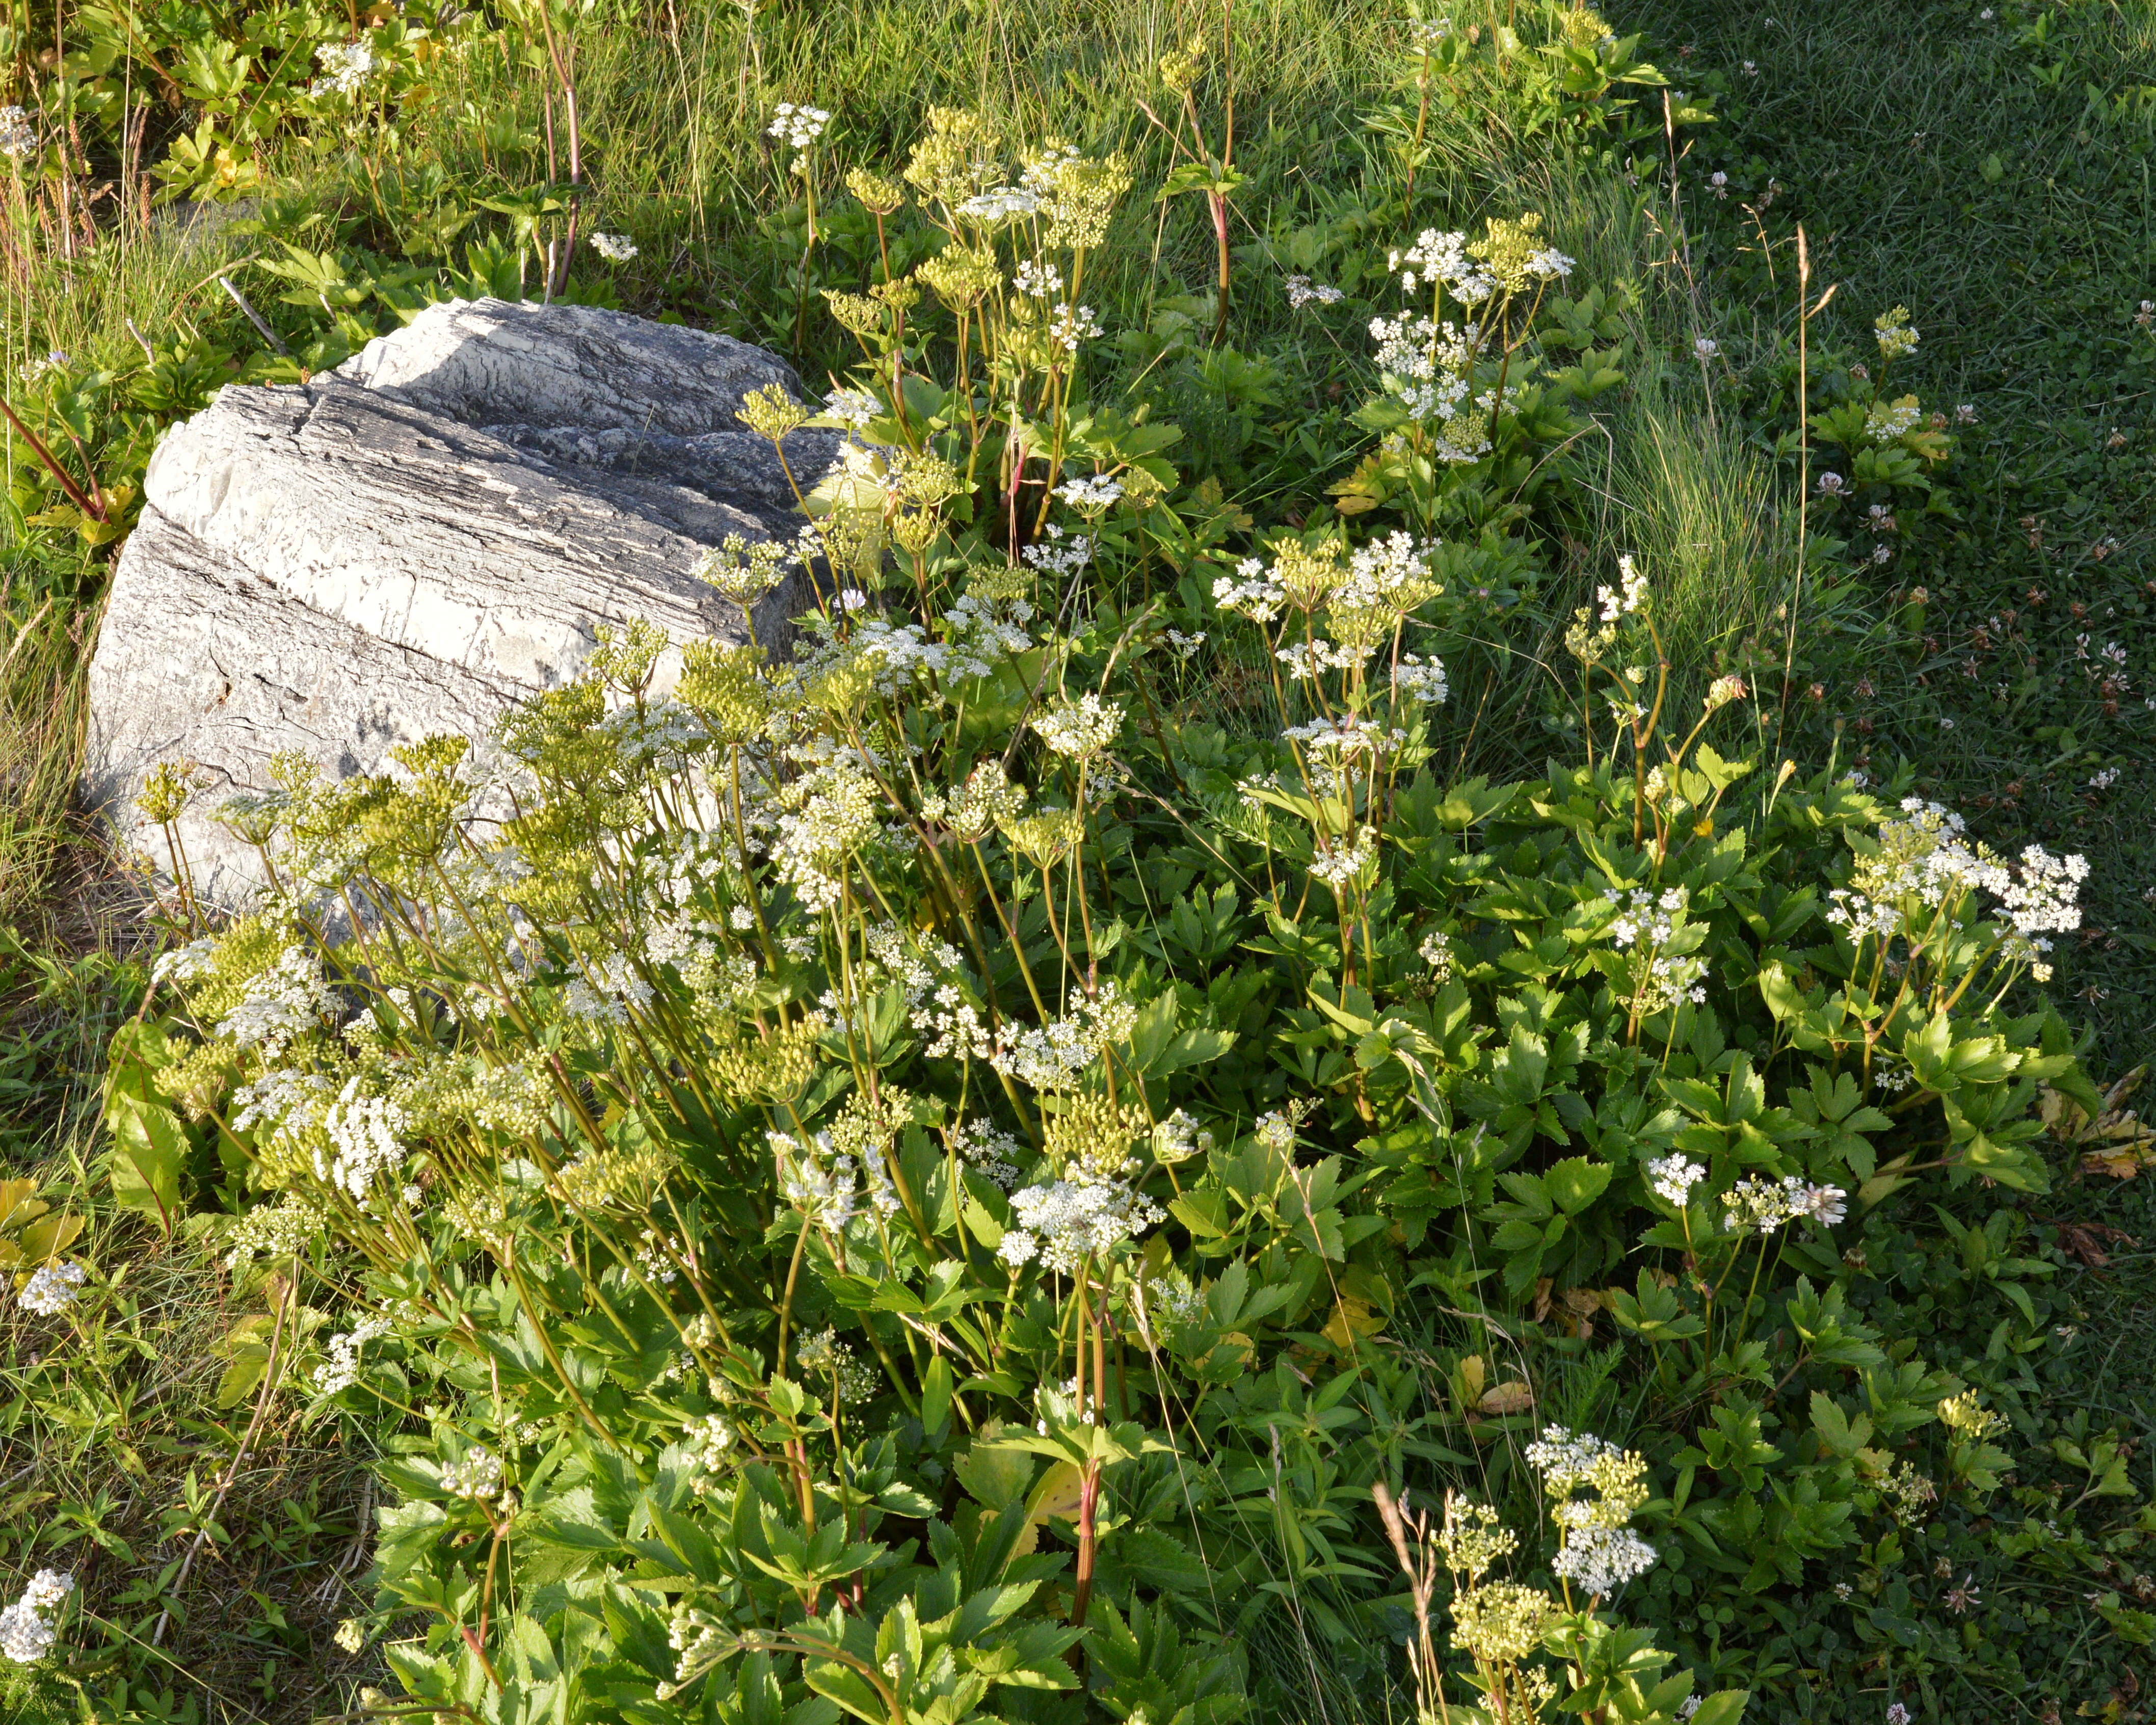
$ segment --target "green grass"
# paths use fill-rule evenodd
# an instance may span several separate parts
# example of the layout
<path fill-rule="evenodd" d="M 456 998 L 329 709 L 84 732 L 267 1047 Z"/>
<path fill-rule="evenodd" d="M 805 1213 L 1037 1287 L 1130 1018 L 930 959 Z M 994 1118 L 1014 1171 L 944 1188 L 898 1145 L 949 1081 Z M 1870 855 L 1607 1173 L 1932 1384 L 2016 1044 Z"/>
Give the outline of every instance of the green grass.
<path fill-rule="evenodd" d="M 1803 223 L 1813 250 L 1815 292 L 1836 289 L 1812 339 L 1844 359 L 1871 359 L 1870 321 L 1897 303 L 1908 306 L 1922 345 L 1895 373 L 1927 406 L 1974 406 L 1950 480 L 1961 523 L 1864 581 L 1877 612 L 1919 584 L 1933 596 L 1923 639 L 1908 655 L 1813 655 L 1825 690 L 1814 737 L 1844 720 L 1844 757 L 1917 762 L 1922 792 L 1958 808 L 2001 850 L 2035 840 L 2090 855 L 2089 925 L 2066 951 L 2054 988 L 2096 1032 L 2096 1065 L 2115 1073 L 2148 1057 L 2156 1030 L 2156 911 L 2146 860 L 2156 832 L 2149 774 L 2156 745 L 2156 332 L 2134 325 L 2137 305 L 2156 296 L 2156 8 L 2140 0 L 2113 5 L 1999 3 L 1988 21 L 1978 3 L 1884 7 L 1844 0 L 1794 8 L 1649 0 L 1634 15 L 1682 55 L 1687 76 L 1726 79 L 1725 123 L 1702 133 L 1682 173 L 1688 211 L 1705 232 L 1695 266 L 1728 347 L 1787 339 L 1793 328 L 1793 229 Z M 2125 648 L 2129 682 L 2110 711 L 2089 670 L 2109 642 Z M 1779 188 L 1763 222 L 1775 253 L 1771 280 L 1750 213 L 1773 180 Z M 2108 793 L 2088 785 L 2107 767 L 2120 773 Z M 1727 198 L 1713 199 L 1708 175 L 1729 175 Z"/>

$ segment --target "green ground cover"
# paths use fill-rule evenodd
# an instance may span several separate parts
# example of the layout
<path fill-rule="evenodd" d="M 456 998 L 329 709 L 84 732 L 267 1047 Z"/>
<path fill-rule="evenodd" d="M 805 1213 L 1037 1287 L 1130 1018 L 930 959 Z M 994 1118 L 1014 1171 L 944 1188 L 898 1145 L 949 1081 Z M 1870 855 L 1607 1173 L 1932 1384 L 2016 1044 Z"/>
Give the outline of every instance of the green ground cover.
<path fill-rule="evenodd" d="M 1782 382 L 1774 365 L 1790 336 L 1794 226 L 1806 224 L 1820 282 L 1839 290 L 1815 330 L 1841 362 L 1871 358 L 1870 321 L 1897 304 L 1909 306 L 1923 339 L 1894 375 L 1931 408 L 1973 408 L 1943 498 L 1953 513 L 1875 536 L 1851 507 L 1824 524 L 1865 551 L 1887 550 L 1876 580 L 1882 607 L 1924 588 L 1930 603 L 1907 619 L 1902 652 L 1820 660 L 1821 717 L 1844 721 L 1846 756 L 1917 762 L 1926 792 L 1964 809 L 2003 847 L 2041 833 L 2066 837 L 2097 861 L 2089 921 L 2074 956 L 2076 1009 L 2112 1067 L 2137 1064 L 2150 1049 L 2156 913 L 2148 867 L 2149 800 L 2142 792 L 2156 724 L 2148 629 L 2156 574 L 2156 188 L 2150 182 L 2156 12 L 2143 5 L 1876 8 L 1833 3 L 1784 20 L 1758 7 L 1648 7 L 1640 18 L 1722 91 L 1722 124 L 1697 140 L 1687 179 L 1702 239 L 1695 266 L 1733 363 L 1723 388 L 1748 408 Z"/>
<path fill-rule="evenodd" d="M 299 8 L 29 9 L 8 27 L 14 97 L 38 142 L 13 157 L 6 283 L 9 402 L 81 494 L 10 434 L 0 1248 L 87 1266 L 85 1291 L 46 1312 L 0 1301 L 0 1567 L 69 1570 L 54 1657 L 0 1663 L 0 1708 L 27 1720 L 1235 1718 L 1548 1717 L 1535 1684 L 1577 1690 L 1572 1714 L 1751 1720 L 2146 1718 L 2155 1630 L 2148 1178 L 2081 1176 L 2132 1132 L 2035 1123 L 2039 1080 L 2094 1106 L 2146 1052 L 2153 73 L 2146 5 L 1813 9 L 1486 5 L 1410 21 L 1313 0 L 1217 13 L 1019 1 L 321 18 Z M 1080 246 L 1101 333 L 1081 367 L 1002 300 L 978 315 L 1001 377 L 1055 430 L 1051 477 L 1166 487 L 1055 517 L 1098 538 L 1086 604 L 1021 677 L 1110 701 L 1132 797 L 1088 793 L 1091 756 L 1036 730 L 1027 702 L 909 685 L 905 702 L 858 675 L 844 619 L 802 684 L 714 661 L 696 711 L 709 726 L 742 704 L 812 715 L 797 741 L 911 748 L 952 786 L 992 740 L 1047 824 L 989 829 L 976 888 L 872 846 L 837 870 L 901 913 L 887 926 L 845 901 L 819 915 L 814 870 L 753 884 L 730 860 L 698 877 L 725 958 L 758 988 L 730 994 L 688 963 L 652 957 L 655 915 L 634 871 L 607 894 L 567 884 L 616 842 L 670 856 L 676 762 L 608 743 L 565 696 L 526 737 L 552 824 L 519 834 L 540 887 L 439 914 L 464 856 L 418 789 L 300 796 L 275 843 L 373 823 L 396 850 L 342 855 L 346 890 L 428 905 L 385 954 L 320 942 L 303 916 L 228 933 L 193 982 L 151 988 L 149 961 L 205 932 L 180 909 L 146 927 L 131 887 L 71 813 L 81 660 L 142 461 L 160 429 L 235 377 L 319 369 L 431 296 L 535 292 L 574 206 L 579 230 L 625 234 L 634 258 L 578 254 L 562 291 L 729 330 L 793 356 L 819 392 L 875 386 L 893 343 L 919 386 L 870 433 L 908 450 L 897 519 L 844 545 L 864 586 L 955 639 L 968 604 L 1043 602 L 1034 566 L 936 463 L 1005 470 L 999 398 L 956 379 L 952 305 L 932 286 L 913 335 L 861 319 L 860 340 L 829 308 L 930 257 L 926 188 L 885 234 L 845 172 L 896 172 L 944 103 L 982 120 L 1013 167 L 1050 137 L 1127 156 L 1106 234 Z M 1820 914 L 1883 824 L 1918 793 L 2001 848 L 2087 852 L 2087 926 L 2060 938 L 2047 1017 L 2004 923 L 1851 947 Z M 1659 1559 L 1546 1651 L 1468 1629 L 1473 1567 L 1407 1532 L 1408 1575 L 1371 1494 L 1490 1502 L 1519 1548 L 1499 1572 L 1555 1589 L 1568 1535 L 1526 1447 L 1545 1423 L 1594 1430 L 1642 1458 L 1599 1489 Z M 1434 426 L 1374 371 L 1366 328 L 1399 314 L 1396 262 L 1424 227 L 1496 241 L 1503 357 L 1445 360 L 1497 446 L 1422 465 Z M 1450 697 L 1435 707 L 1358 667 L 1284 685 L 1296 639 L 1214 583 L 1314 580 L 1344 641 L 1365 625 L 1329 547 L 1432 540 L 1395 625 Z M 905 1029 L 901 946 L 998 1025 L 1091 1021 L 1091 978 L 1143 1006 L 1075 1081 L 937 1059 Z M 409 1153 L 415 1216 L 310 1178 L 321 1119 L 246 1121 L 240 1086 L 285 1068 L 386 1119 Z M 1109 1194 L 1129 1233 L 1052 1273 L 1000 1242 L 1022 1232 L 1009 1187 Z M 887 1157 L 888 1228 L 776 1195 L 814 1128 Z M 367 1027 L 351 1036 L 301 1014 L 280 1051 L 228 1022 L 290 938 Z M 1276 741 L 1343 710 L 1402 727 L 1398 771 L 1328 777 Z M 451 928 L 534 909 L 545 937 L 484 1026 L 485 965 Z M 1842 1195 L 1779 1227 L 1731 1225 L 1704 1194 L 1784 1176 Z M 767 126 L 780 100 L 828 108 L 814 216 Z M 1610 934 L 1609 885 L 1683 888 L 1645 942 Z M 1614 711 L 1668 670 L 1667 760 Z M 308 87 L 370 19 L 358 97 Z M 296 357 L 269 353 L 213 281 L 228 271 Z M 883 787 L 887 814 L 936 831 L 950 811 Z M 1907 307 L 1914 352 L 1887 359 L 1874 320 Z"/>

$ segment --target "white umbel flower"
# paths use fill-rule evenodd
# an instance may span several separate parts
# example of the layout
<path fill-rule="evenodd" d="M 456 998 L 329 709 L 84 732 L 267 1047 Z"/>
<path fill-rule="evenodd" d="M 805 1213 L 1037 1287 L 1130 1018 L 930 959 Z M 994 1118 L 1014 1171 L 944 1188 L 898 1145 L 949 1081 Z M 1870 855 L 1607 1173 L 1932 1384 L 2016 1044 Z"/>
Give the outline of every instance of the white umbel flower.
<path fill-rule="evenodd" d="M 77 1586 L 72 1574 L 46 1568 L 39 1570 L 27 1586 L 20 1600 L 0 1612 L 0 1654 L 18 1664 L 33 1664 L 49 1655 L 57 1638 L 57 1630 L 50 1618 Z"/>
<path fill-rule="evenodd" d="M 49 1264 L 39 1266 L 17 1296 L 25 1309 L 41 1316 L 55 1316 L 75 1301 L 77 1291 L 86 1280 L 86 1271 L 79 1262 L 56 1266 Z"/>
<path fill-rule="evenodd" d="M 807 149 L 820 136 L 832 117 L 830 112 L 808 105 L 781 102 L 774 109 L 775 119 L 767 129 L 768 135 L 798 149 Z"/>

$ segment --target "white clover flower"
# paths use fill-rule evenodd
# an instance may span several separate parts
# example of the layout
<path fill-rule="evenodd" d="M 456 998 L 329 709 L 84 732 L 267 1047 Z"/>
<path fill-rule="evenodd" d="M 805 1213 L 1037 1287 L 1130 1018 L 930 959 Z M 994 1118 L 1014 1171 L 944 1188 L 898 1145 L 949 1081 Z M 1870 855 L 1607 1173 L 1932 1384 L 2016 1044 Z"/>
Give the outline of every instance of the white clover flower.
<path fill-rule="evenodd" d="M 1285 284 L 1286 296 L 1291 308 L 1299 310 L 1312 304 L 1328 305 L 1338 303 L 1345 297 L 1342 291 L 1336 287 L 1315 283 L 1306 275 L 1295 275 L 1287 277 Z"/>
<path fill-rule="evenodd" d="M 88 1276 L 84 1265 L 71 1262 L 57 1266 L 49 1264 L 39 1266 L 17 1296 L 24 1308 L 40 1316 L 56 1316 L 74 1303 Z"/>
<path fill-rule="evenodd" d="M 773 110 L 775 116 L 767 133 L 798 150 L 806 150 L 822 135 L 832 116 L 829 111 L 807 105 L 781 102 Z"/>
<path fill-rule="evenodd" d="M 1707 1168 L 1679 1153 L 1650 1161 L 1649 1169 L 1654 1190 L 1674 1206 L 1682 1209 L 1687 1204 L 1691 1188 L 1707 1177 Z"/>
<path fill-rule="evenodd" d="M 1703 336 L 1696 338 L 1693 344 L 1693 350 L 1696 357 L 1702 361 L 1710 360 L 1717 357 L 1720 352 L 1718 343 L 1711 338 Z"/>
<path fill-rule="evenodd" d="M 1831 470 L 1821 473 L 1817 483 L 1817 490 L 1821 497 L 1834 497 L 1846 495 L 1848 487 L 1842 475 Z"/>
<path fill-rule="evenodd" d="M 606 260 L 618 263 L 629 261 L 639 255 L 639 249 L 628 236 L 595 232 L 590 235 L 590 243 L 593 249 Z"/>
<path fill-rule="evenodd" d="M 0 1653 L 16 1664 L 33 1664 L 49 1654 L 56 1642 L 58 1630 L 48 1615 L 56 1611 L 77 1586 L 72 1574 L 44 1568 L 33 1577 L 20 1599 L 0 1613 Z"/>

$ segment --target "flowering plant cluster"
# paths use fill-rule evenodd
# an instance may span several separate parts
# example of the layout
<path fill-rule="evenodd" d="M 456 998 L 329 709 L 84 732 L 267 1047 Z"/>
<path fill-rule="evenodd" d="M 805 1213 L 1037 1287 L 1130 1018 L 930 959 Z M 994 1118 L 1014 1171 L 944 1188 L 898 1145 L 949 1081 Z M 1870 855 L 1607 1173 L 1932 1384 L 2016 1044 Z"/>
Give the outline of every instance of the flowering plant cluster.
<path fill-rule="evenodd" d="M 1972 1179 L 2041 1189 L 2037 1084 L 2098 1107 L 2034 986 L 2076 910 L 2075 860 L 1991 855 L 1953 818 L 1827 770 L 1761 772 L 1751 689 L 1722 675 L 1681 715 L 1646 563 L 1598 570 L 1564 639 L 1578 675 L 1578 757 L 1511 783 L 1468 775 L 1479 702 L 1530 653 L 1519 614 L 1577 404 L 1621 382 L 1611 305 L 1526 214 L 1406 235 L 1388 268 L 1413 299 L 1372 326 L 1370 455 L 1330 517 L 1238 528 L 1170 462 L 1178 433 L 1088 393 L 1106 314 L 1084 296 L 1133 167 L 1053 139 L 1018 148 L 979 114 L 938 107 L 901 171 L 844 177 L 877 244 L 870 280 L 823 297 L 860 360 L 815 401 L 759 391 L 739 416 L 786 461 L 803 524 L 790 541 L 727 541 L 690 571 L 742 614 L 743 639 L 675 641 L 641 622 L 605 631 L 583 675 L 512 713 L 485 749 L 434 737 L 398 748 L 393 773 L 330 783 L 296 757 L 223 818 L 260 850 L 267 888 L 248 913 L 211 927 L 182 880 L 149 1016 L 125 1039 L 145 1085 L 112 1087 L 106 1121 L 151 1214 L 201 1205 L 253 1328 L 238 1393 L 398 1433 L 368 1613 L 340 1626 L 348 1651 L 381 1640 L 403 1697 L 363 1702 L 382 1715 L 1073 1725 L 1088 1713 L 1219 1725 L 1279 1701 L 1250 1638 L 1286 1623 L 1356 1681 L 1413 1683 L 1421 1717 L 1732 1722 L 1747 1692 L 1670 1665 L 1712 1661 L 1669 1590 L 1690 1564 L 1790 1592 L 1838 1552 L 1876 1553 L 1942 1497 L 1981 1505 L 2012 1464 L 1978 1389 L 1879 1341 L 1848 1300 L 1868 1221 Z M 19 1259 L 22 1311 L 50 1327 L 91 1323 L 110 1291 L 50 1234 Z M 1219 726 L 1187 680 L 1229 661 L 1255 666 L 1262 721 Z M 64 1588 L 41 1575 L 7 1630 L 33 1661 L 50 1654 Z M 811 187 L 837 122 L 795 103 L 771 126 Z M 807 425 L 843 434 L 829 472 L 797 466 Z M 149 793 L 160 820 L 198 792 L 177 762 Z"/>
<path fill-rule="evenodd" d="M 1906 307 L 1897 305 L 1876 317 L 1873 334 L 1876 354 L 1853 360 L 1822 379 L 1823 404 L 1807 417 L 1815 450 L 1809 510 L 1815 521 L 1840 536 L 1851 558 L 1887 571 L 1919 540 L 1948 531 L 1961 519 L 1952 488 L 1943 477 L 1958 445 L 1957 432 L 1976 423 L 1975 408 L 1967 404 L 1927 412 L 1916 393 L 1893 392 L 1889 384 L 1895 366 L 1917 353 L 1922 338 Z"/>

